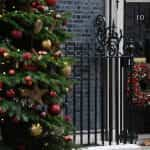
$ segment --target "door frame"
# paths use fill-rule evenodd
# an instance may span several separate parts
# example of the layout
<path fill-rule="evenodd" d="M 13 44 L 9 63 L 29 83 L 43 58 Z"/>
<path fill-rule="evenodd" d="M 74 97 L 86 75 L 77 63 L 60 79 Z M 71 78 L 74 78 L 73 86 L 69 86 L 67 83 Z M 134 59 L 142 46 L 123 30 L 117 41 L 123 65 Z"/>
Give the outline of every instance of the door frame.
<path fill-rule="evenodd" d="M 116 30 L 119 34 L 120 30 L 121 30 L 124 36 L 125 17 L 124 19 L 125 10 L 125 6 L 126 2 L 131 3 L 146 3 L 150 2 L 150 0 L 105 0 L 105 14 L 107 25 L 108 26 L 109 26 L 113 23 L 111 22 L 114 22 L 116 26 Z M 123 39 L 120 44 L 120 52 L 123 52 Z"/>
<path fill-rule="evenodd" d="M 112 25 L 112 23 L 114 23 L 116 27 L 116 31 L 119 33 L 120 33 L 120 29 L 124 35 L 124 6 L 125 0 L 105 0 L 105 11 L 106 23 L 108 27 Z M 120 52 L 123 52 L 123 39 L 120 43 Z"/>

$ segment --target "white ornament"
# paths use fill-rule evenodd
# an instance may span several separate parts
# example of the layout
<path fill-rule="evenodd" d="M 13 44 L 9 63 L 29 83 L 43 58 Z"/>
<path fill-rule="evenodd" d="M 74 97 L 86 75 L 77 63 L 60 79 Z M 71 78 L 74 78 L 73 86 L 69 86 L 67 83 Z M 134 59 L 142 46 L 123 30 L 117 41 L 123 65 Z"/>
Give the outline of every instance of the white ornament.
<path fill-rule="evenodd" d="M 56 18 L 60 19 L 62 17 L 61 14 L 56 14 Z"/>

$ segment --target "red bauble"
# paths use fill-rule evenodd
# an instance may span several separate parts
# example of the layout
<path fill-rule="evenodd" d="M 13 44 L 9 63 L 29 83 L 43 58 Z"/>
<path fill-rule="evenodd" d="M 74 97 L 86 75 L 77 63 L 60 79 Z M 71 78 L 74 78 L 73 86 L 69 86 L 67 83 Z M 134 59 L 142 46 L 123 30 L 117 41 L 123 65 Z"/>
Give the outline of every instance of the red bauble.
<path fill-rule="evenodd" d="M 60 104 L 52 104 L 51 106 L 50 104 L 49 110 L 50 114 L 55 115 L 56 115 L 60 114 L 61 110 L 61 108 Z"/>
<path fill-rule="evenodd" d="M 23 53 L 23 59 L 26 60 L 30 60 L 32 57 L 32 53 L 28 52 L 24 52 L 26 53 Z"/>
<path fill-rule="evenodd" d="M 15 92 L 14 89 L 10 89 L 6 91 L 6 96 L 10 98 L 11 98 L 15 96 Z"/>
<path fill-rule="evenodd" d="M 45 0 L 47 4 L 47 5 L 51 6 L 55 6 L 57 2 L 57 0 Z"/>
<path fill-rule="evenodd" d="M 2 90 L 4 86 L 4 83 L 2 82 L 0 82 L 0 90 Z"/>
<path fill-rule="evenodd" d="M 32 78 L 31 76 L 27 76 L 23 79 L 25 80 L 25 84 L 28 86 L 32 86 L 33 83 Z"/>
<path fill-rule="evenodd" d="M 57 92 L 55 91 L 50 91 L 50 93 L 49 93 L 51 97 L 56 97 L 57 96 Z"/>
<path fill-rule="evenodd" d="M 66 136 L 64 136 L 64 140 L 67 142 L 69 142 L 73 140 L 72 137 L 73 136 L 68 135 Z"/>
<path fill-rule="evenodd" d="M 8 72 L 9 75 L 15 75 L 16 71 L 14 69 L 10 69 Z"/>
<path fill-rule="evenodd" d="M 23 32 L 19 30 L 12 30 L 11 32 L 11 36 L 16 39 L 21 39 L 23 35 Z"/>
<path fill-rule="evenodd" d="M 6 51 L 6 49 L 4 48 L 0 48 L 0 55 L 3 56 L 3 55 Z"/>
<path fill-rule="evenodd" d="M 26 76 L 24 79 L 26 82 L 31 81 L 32 81 L 32 77 L 30 76 Z"/>

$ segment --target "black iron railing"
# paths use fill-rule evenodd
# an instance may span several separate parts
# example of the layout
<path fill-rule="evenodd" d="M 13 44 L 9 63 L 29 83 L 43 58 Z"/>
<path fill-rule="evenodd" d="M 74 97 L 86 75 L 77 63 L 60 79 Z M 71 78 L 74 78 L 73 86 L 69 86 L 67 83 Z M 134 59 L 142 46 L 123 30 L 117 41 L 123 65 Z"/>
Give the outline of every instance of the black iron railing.
<path fill-rule="evenodd" d="M 73 77 L 77 82 L 73 87 L 72 91 L 66 98 L 66 114 L 71 114 L 73 118 L 73 123 L 76 129 L 73 134 L 75 143 L 89 145 L 95 144 L 103 145 L 106 143 L 112 144 L 114 142 L 117 144 L 121 143 L 134 142 L 135 137 L 133 116 L 132 95 L 128 96 L 127 93 L 127 89 L 132 90 L 132 85 L 128 86 L 128 80 L 132 80 L 133 54 L 132 56 L 133 47 L 134 49 L 132 42 L 129 42 L 129 45 L 125 47 L 121 54 L 119 46 L 123 37 L 121 30 L 119 34 L 115 32 L 115 26 L 113 25 L 107 28 L 104 18 L 102 16 L 98 16 L 96 20 L 96 26 L 97 30 L 96 37 L 97 43 L 94 50 L 90 48 L 91 44 L 75 43 L 71 42 L 66 44 L 64 48 L 67 55 L 72 56 L 76 59 L 76 63 L 73 68 Z"/>

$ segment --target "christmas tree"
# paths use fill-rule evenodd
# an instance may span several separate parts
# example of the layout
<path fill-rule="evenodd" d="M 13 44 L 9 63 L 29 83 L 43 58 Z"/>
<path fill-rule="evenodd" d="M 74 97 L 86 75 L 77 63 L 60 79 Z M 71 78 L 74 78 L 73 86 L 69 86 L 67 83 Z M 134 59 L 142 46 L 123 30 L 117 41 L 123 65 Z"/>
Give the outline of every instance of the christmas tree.
<path fill-rule="evenodd" d="M 72 150 L 72 137 L 70 136 L 72 128 L 70 121 L 70 117 L 68 116 L 63 117 L 62 112 L 64 105 L 64 97 L 71 87 L 72 83 L 69 77 L 71 74 L 71 67 L 73 60 L 69 57 L 65 57 L 60 47 L 69 37 L 70 39 L 70 34 L 66 32 L 64 27 L 69 16 L 69 14 L 64 12 L 56 12 L 56 0 L 0 0 L 0 121 L 2 132 L 3 142 L 13 149 L 22 150 Z"/>

